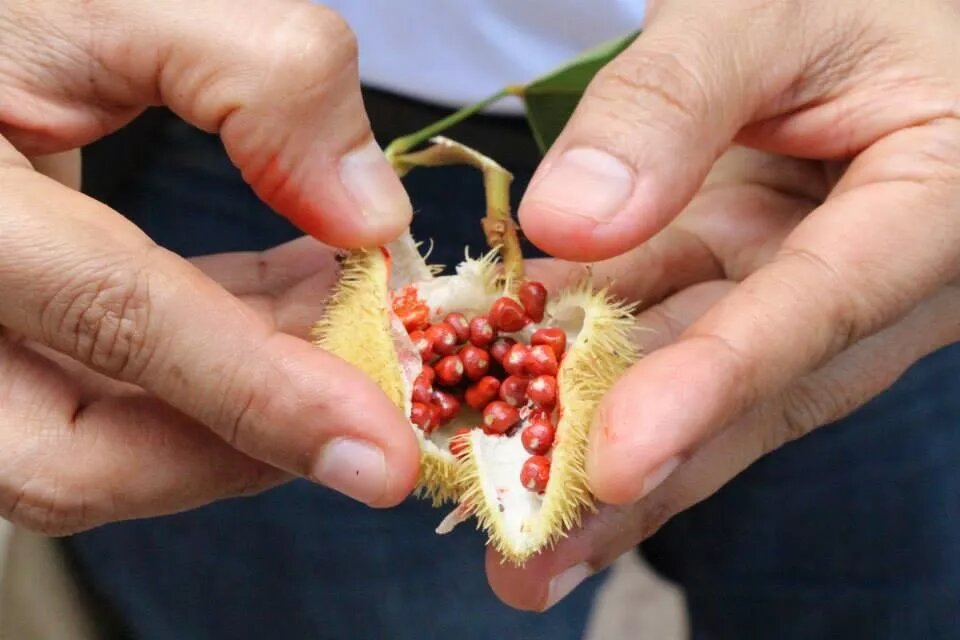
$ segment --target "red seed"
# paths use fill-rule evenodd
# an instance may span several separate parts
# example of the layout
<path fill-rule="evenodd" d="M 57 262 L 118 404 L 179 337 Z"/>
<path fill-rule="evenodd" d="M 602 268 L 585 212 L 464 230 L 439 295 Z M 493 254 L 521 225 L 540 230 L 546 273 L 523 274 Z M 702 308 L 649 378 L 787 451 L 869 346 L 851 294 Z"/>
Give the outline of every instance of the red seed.
<path fill-rule="evenodd" d="M 529 348 L 525 345 L 521 344 L 515 344 L 510 349 L 502 361 L 502 366 L 508 374 L 516 376 L 522 376 L 526 374 L 527 368 Z"/>
<path fill-rule="evenodd" d="M 527 321 L 523 306 L 517 301 L 507 297 L 501 297 L 494 302 L 489 313 L 489 318 L 494 328 L 504 332 L 513 332 L 518 331 L 526 325 Z"/>
<path fill-rule="evenodd" d="M 424 331 L 420 330 L 415 330 L 410 332 L 409 336 L 415 348 L 420 355 L 423 362 L 428 362 L 435 356 L 432 343 L 430 339 Z"/>
<path fill-rule="evenodd" d="M 501 363 L 511 348 L 517 343 L 515 339 L 507 337 L 500 337 L 494 341 L 490 348 L 490 353 L 494 360 Z"/>
<path fill-rule="evenodd" d="M 410 415 L 411 422 L 426 432 L 429 432 L 432 414 L 429 405 L 419 402 L 412 402 L 411 417 Z"/>
<path fill-rule="evenodd" d="M 440 355 L 447 355 L 451 354 L 456 350 L 457 344 L 457 336 L 452 326 L 444 322 L 440 322 L 429 327 L 426 331 L 426 335 L 431 341 L 433 351 Z"/>
<path fill-rule="evenodd" d="M 529 374 L 535 376 L 544 374 L 554 376 L 558 373 L 558 363 L 556 355 L 551 347 L 544 345 L 538 345 L 530 348 L 527 353 L 526 364 L 526 369 Z"/>
<path fill-rule="evenodd" d="M 496 331 L 490 321 L 486 316 L 476 316 L 469 322 L 469 339 L 472 344 L 478 347 L 487 347 L 496 338 Z"/>
<path fill-rule="evenodd" d="M 521 440 L 524 447 L 529 453 L 541 455 L 547 453 L 553 445 L 555 434 L 555 429 L 549 422 L 543 421 L 533 421 L 525 428 L 521 434 Z"/>
<path fill-rule="evenodd" d="M 428 405 L 430 413 L 430 421 L 428 429 L 424 432 L 428 435 L 434 432 L 440 426 L 442 421 L 440 408 L 435 404 Z"/>
<path fill-rule="evenodd" d="M 520 285 L 518 292 L 518 296 L 526 313 L 534 322 L 538 322 L 542 321 L 546 304 L 547 296 L 547 291 L 545 287 L 541 282 L 529 281 Z"/>
<path fill-rule="evenodd" d="M 438 383 L 448 386 L 453 386 L 459 383 L 462 379 L 464 372 L 464 367 L 462 362 L 458 356 L 454 355 L 448 355 L 439 360 L 434 366 Z"/>
<path fill-rule="evenodd" d="M 460 428 L 450 439 L 448 443 L 449 449 L 452 454 L 458 458 L 461 458 L 466 452 L 468 446 L 467 441 L 470 431 L 468 428 Z"/>
<path fill-rule="evenodd" d="M 404 308 L 396 313 L 407 331 L 421 330 L 426 329 L 429 325 L 429 309 L 424 305 L 413 306 L 415 307 Z"/>
<path fill-rule="evenodd" d="M 469 339 L 470 333 L 470 329 L 469 324 L 466 318 L 462 313 L 456 312 L 451 312 L 443 320 L 452 327 L 457 337 L 458 343 L 464 343 Z"/>
<path fill-rule="evenodd" d="M 551 327 L 549 328 L 542 328 L 535 331 L 531 337 L 531 345 L 545 345 L 551 347 L 555 354 L 558 360 L 562 357 L 565 351 L 567 338 L 565 332 L 561 329 L 557 327 Z"/>
<path fill-rule="evenodd" d="M 524 463 L 521 470 L 520 477 L 521 482 L 524 487 L 529 490 L 538 493 L 543 493 L 549 480 L 550 470 L 550 463 L 549 459 L 541 455 L 534 455 L 527 459 Z"/>
<path fill-rule="evenodd" d="M 477 380 L 486 375 L 490 367 L 490 357 L 487 351 L 478 347 L 471 345 L 467 345 L 459 352 L 459 356 L 463 364 L 466 376 L 471 380 Z"/>
<path fill-rule="evenodd" d="M 500 401 L 493 401 L 484 408 L 483 413 L 483 425 L 485 430 L 497 434 L 503 434 L 516 424 L 520 419 L 519 414 L 515 408 L 504 402 Z"/>
<path fill-rule="evenodd" d="M 438 408 L 440 412 L 440 425 L 445 424 L 452 420 L 458 413 L 460 409 L 460 403 L 458 399 L 451 394 L 438 390 L 433 392 L 432 397 L 432 401 Z"/>
<path fill-rule="evenodd" d="M 428 364 L 424 364 L 420 375 L 423 375 L 427 380 L 430 385 L 432 385 L 435 379 L 436 375 L 434 368 Z"/>
<path fill-rule="evenodd" d="M 431 402 L 433 393 L 432 384 L 429 375 L 423 372 L 414 380 L 411 397 L 414 402 L 425 404 Z"/>
<path fill-rule="evenodd" d="M 546 408 L 552 408 L 556 402 L 557 392 L 557 381 L 555 377 L 547 375 L 540 375 L 531 380 L 527 388 L 527 397 L 540 406 Z"/>
<path fill-rule="evenodd" d="M 501 383 L 498 379 L 492 376 L 485 376 L 478 381 L 467 388 L 465 394 L 465 400 L 466 404 L 477 411 L 481 411 L 492 401 L 497 397 L 499 387 Z"/>
<path fill-rule="evenodd" d="M 525 393 L 529 381 L 520 377 L 511 375 L 506 378 L 501 384 L 499 390 L 499 396 L 501 400 L 514 407 L 520 407 L 526 403 Z"/>

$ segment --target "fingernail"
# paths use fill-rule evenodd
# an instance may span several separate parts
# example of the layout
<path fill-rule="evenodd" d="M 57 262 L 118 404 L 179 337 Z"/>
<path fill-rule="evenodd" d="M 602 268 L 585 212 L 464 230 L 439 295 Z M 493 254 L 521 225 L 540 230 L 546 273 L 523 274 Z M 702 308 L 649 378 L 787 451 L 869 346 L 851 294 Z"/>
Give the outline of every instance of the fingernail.
<path fill-rule="evenodd" d="M 595 573 L 588 563 L 584 562 L 569 568 L 553 578 L 549 584 L 547 601 L 545 606 L 545 610 L 550 608 L 568 595 L 581 583 L 586 579 Z"/>
<path fill-rule="evenodd" d="M 645 497 L 665 481 L 679 465 L 681 461 L 680 457 L 675 456 L 663 463 L 644 478 L 642 493 L 641 497 Z"/>
<path fill-rule="evenodd" d="M 319 459 L 314 466 L 313 475 L 314 480 L 361 502 L 369 504 L 377 502 L 386 490 L 387 475 L 385 457 L 380 449 L 366 442 L 345 438 L 338 438 L 328 443 L 324 448 Z"/>
<path fill-rule="evenodd" d="M 548 173 L 533 184 L 525 199 L 554 210 L 591 219 L 600 223 L 609 222 L 620 212 L 633 190 L 634 178 L 632 171 L 618 159 L 606 152 L 591 148 L 574 148 L 563 153 L 549 169 Z"/>
<path fill-rule="evenodd" d="M 340 178 L 342 183 L 361 209 L 365 217 L 373 220 L 392 222 L 401 221 L 406 223 L 411 215 L 411 203 L 399 180 L 376 141 L 372 140 L 369 143 L 343 156 L 340 162 Z"/>

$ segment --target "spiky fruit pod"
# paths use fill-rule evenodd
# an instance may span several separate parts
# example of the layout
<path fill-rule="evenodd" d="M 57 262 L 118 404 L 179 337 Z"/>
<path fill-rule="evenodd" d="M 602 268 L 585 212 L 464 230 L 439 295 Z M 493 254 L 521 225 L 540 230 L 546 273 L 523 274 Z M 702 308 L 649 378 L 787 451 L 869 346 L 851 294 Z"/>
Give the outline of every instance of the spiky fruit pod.
<path fill-rule="evenodd" d="M 633 308 L 585 285 L 549 296 L 540 283 L 510 281 L 523 267 L 507 260 L 501 270 L 496 250 L 479 259 L 466 258 L 452 275 L 442 276 L 423 259 L 409 234 L 381 249 L 351 251 L 341 262 L 342 273 L 324 315 L 314 328 L 315 343 L 358 367 L 372 378 L 408 417 L 422 449 L 419 490 L 437 505 L 456 501 L 460 504 L 437 528 L 441 534 L 473 515 L 505 558 L 519 564 L 575 527 L 592 500 L 584 470 L 588 432 L 601 397 L 638 355 L 631 338 L 634 327 Z"/>

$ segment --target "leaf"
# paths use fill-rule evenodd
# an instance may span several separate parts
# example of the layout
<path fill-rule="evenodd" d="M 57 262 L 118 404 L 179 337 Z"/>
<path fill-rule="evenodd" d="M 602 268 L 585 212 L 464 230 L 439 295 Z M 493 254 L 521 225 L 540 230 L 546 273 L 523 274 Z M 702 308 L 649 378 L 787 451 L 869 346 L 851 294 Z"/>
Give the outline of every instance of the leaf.
<path fill-rule="evenodd" d="M 572 114 L 588 84 L 599 70 L 628 47 L 641 32 L 637 31 L 624 37 L 607 42 L 587 51 L 555 70 L 531 82 L 522 89 L 522 96 L 525 104 L 526 116 L 534 137 L 542 153 L 546 152 L 559 134 Z"/>

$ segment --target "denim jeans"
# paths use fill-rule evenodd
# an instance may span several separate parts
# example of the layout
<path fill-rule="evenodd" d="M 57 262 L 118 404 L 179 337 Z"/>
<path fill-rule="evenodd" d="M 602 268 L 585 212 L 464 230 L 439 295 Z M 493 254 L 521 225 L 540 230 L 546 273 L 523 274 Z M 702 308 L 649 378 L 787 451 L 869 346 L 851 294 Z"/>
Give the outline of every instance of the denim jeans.
<path fill-rule="evenodd" d="M 765 457 L 711 498 L 675 518 L 641 548 L 656 569 L 685 589 L 694 639 L 806 639 L 815 638 L 924 640 L 960 637 L 960 349 L 954 346 L 931 356 L 911 369 L 893 388 L 850 417 Z M 600 576 L 594 578 L 546 615 L 518 613 L 497 602 L 483 576 L 483 538 L 467 526 L 442 539 L 432 532 L 442 513 L 415 499 L 387 511 L 374 511 L 306 482 L 295 482 L 257 497 L 226 501 L 179 515 L 112 524 L 67 539 L 66 547 L 82 578 L 118 623 L 118 635 L 147 640 L 278 638 L 423 640 L 572 639 L 581 637 Z M 141 170 L 109 199 L 159 243 L 184 255 L 267 248 L 300 234 L 252 196 L 215 139 L 168 120 Z M 413 172 L 406 181 L 416 208 L 415 235 L 436 240 L 434 260 L 455 264 L 465 244 L 482 248 L 480 181 L 470 170 L 447 169 Z M 518 193 L 528 175 L 521 172 L 515 184 Z"/>

